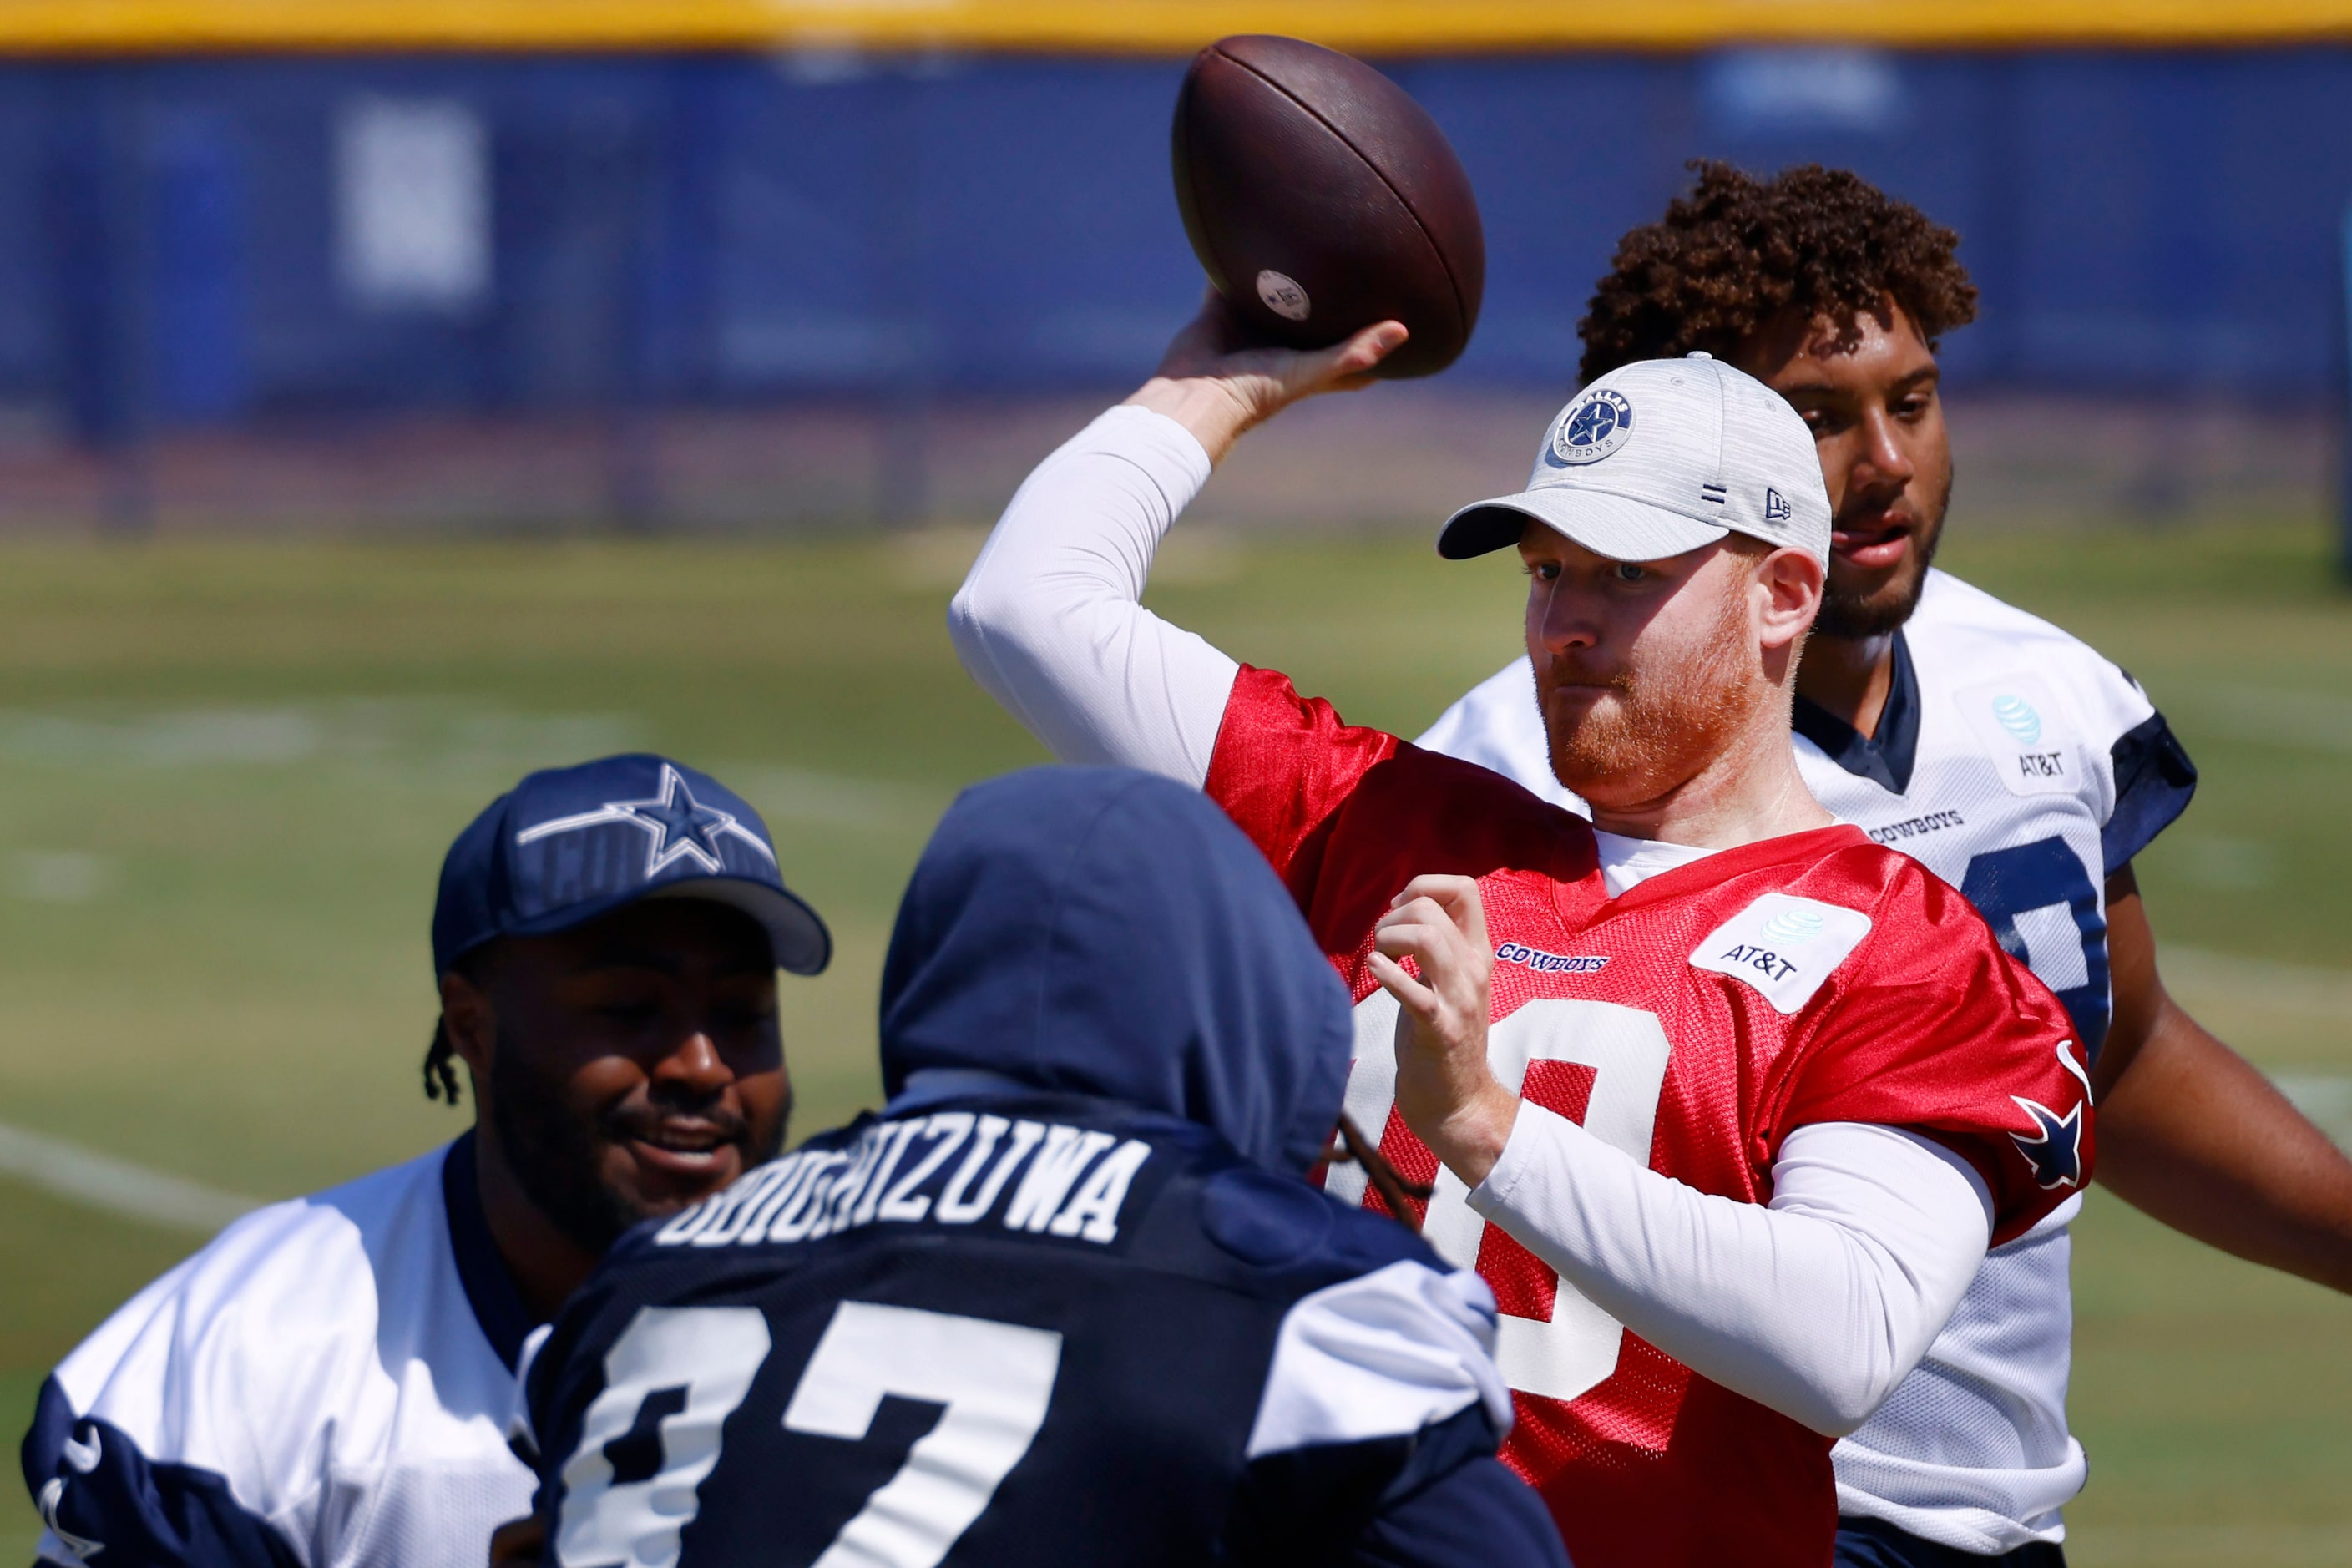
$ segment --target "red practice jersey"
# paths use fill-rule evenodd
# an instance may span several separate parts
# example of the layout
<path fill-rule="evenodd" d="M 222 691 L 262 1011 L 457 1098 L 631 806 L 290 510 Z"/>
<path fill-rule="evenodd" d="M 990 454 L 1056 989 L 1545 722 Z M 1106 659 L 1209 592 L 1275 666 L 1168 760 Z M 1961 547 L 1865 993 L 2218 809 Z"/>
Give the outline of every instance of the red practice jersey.
<path fill-rule="evenodd" d="M 1412 876 L 1439 872 L 1476 878 L 1496 951 L 1490 1057 L 1504 1083 L 1669 1176 L 1706 1193 L 1764 1205 L 1782 1138 L 1802 1124 L 1842 1121 L 1899 1126 L 1940 1142 L 1970 1162 L 1993 1194 L 1995 1244 L 2022 1234 L 2088 1176 L 2088 1086 L 2064 1010 L 1948 885 L 1849 826 L 1822 828 L 1717 852 L 1608 896 L 1589 825 L 1491 773 L 1342 722 L 1327 702 L 1300 700 L 1283 676 L 1244 667 L 1226 708 L 1205 788 L 1271 858 L 1359 1003 L 1349 1110 L 1409 1178 L 1435 1184 L 1424 1232 L 1440 1251 L 1486 1278 L 1502 1310 L 1499 1354 L 1518 1413 L 1504 1458 L 1545 1496 L 1579 1566 L 1829 1564 L 1837 1520 L 1829 1438 L 1694 1373 L 1600 1311 L 1522 1246 L 1468 1209 L 1464 1190 L 1392 1111 L 1394 1006 L 1366 964 L 1375 923 Z M 1355 1167 L 1339 1166 L 1329 1189 L 1380 1207 Z"/>

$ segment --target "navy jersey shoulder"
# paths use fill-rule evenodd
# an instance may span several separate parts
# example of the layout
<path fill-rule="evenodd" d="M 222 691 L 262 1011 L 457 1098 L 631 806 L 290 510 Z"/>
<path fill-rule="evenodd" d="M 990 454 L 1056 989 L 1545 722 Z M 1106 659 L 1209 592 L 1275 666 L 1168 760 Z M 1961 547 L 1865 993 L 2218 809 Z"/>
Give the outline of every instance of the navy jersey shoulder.
<path fill-rule="evenodd" d="M 806 1562 L 913 1509 L 946 1538 L 940 1562 L 958 1564 L 1042 1560 L 1150 1563 L 1257 1557 L 1268 1459 L 1294 1484 L 1306 1449 L 1348 1454 L 1284 1496 L 1316 1500 L 1283 1533 L 1338 1542 L 1360 1533 L 1423 1448 L 1422 1466 L 1492 1452 L 1503 1422 L 1474 1394 L 1413 1418 L 1391 1443 L 1332 1442 L 1328 1413 L 1268 1415 L 1270 1377 L 1286 1321 L 1307 1297 L 1390 1270 L 1436 1282 L 1451 1272 L 1402 1226 L 1251 1164 L 1206 1127 L 1085 1097 L 1036 1095 L 957 1102 L 824 1135 L 667 1224 L 632 1232 L 568 1309 L 531 1366 L 529 1394 L 559 1560 L 601 1561 L 643 1549 L 654 1494 L 688 1487 L 695 1509 L 666 1516 L 688 1567 L 759 1558 Z"/>

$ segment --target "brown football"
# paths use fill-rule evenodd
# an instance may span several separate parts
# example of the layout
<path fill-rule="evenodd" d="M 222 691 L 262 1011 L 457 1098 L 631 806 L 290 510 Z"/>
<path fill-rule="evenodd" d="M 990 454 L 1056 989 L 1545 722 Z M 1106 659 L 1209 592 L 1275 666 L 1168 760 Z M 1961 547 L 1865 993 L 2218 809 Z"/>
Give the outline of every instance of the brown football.
<path fill-rule="evenodd" d="M 1179 94 L 1171 133 L 1176 195 L 1188 236 L 1213 283 L 1260 338 L 1298 348 L 1325 347 L 1375 321 L 1395 318 L 1411 329 L 1409 342 L 1378 368 L 1383 377 L 1425 376 L 1450 365 L 1469 342 L 1480 307 L 1486 265 L 1481 221 L 1468 179 L 1438 125 L 1402 88 L 1360 60 L 1301 40 L 1275 36 L 1236 36 L 1209 46 L 1193 61 Z"/>

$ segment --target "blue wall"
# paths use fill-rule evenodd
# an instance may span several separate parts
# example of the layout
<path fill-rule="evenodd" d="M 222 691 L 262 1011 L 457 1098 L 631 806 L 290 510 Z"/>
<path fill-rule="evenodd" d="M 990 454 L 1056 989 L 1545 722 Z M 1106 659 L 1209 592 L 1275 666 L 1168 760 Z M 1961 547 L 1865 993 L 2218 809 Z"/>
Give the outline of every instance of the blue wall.
<path fill-rule="evenodd" d="M 0 68 L 0 400 L 48 404 L 99 439 L 143 425 L 369 407 L 481 409 L 1115 384 L 1140 374 L 1200 288 L 1169 193 L 1164 129 L 1181 63 L 982 58 L 905 62 L 689 58 L 208 60 Z M 2287 401 L 2328 395 L 2343 374 L 2338 225 L 2352 191 L 2352 49 L 2243 52 L 1583 57 L 1390 62 L 1454 138 L 1482 195 L 1492 264 L 1484 322 L 1456 377 L 1562 385 L 1575 361 L 1574 325 L 1618 232 L 1654 216 L 1698 153 L 1766 169 L 1810 158 L 1852 165 L 1958 229 L 1985 299 L 1983 320 L 1947 344 L 1956 381 L 2102 392 L 2228 391 Z M 333 267 L 335 114 L 360 93 L 467 102 L 490 131 L 496 282 L 483 309 L 459 317 L 370 313 L 343 297 Z"/>

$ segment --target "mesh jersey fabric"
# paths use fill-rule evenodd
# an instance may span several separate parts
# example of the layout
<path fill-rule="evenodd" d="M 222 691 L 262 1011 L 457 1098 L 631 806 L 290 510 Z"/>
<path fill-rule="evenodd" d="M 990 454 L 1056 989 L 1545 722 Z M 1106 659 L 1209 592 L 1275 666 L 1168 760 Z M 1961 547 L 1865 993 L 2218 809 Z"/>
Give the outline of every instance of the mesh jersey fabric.
<path fill-rule="evenodd" d="M 1916 611 L 1901 633 L 1912 708 L 1882 718 L 1876 743 L 1813 720 L 1794 741 L 1801 773 L 1822 805 L 1879 842 L 1908 854 L 1975 901 L 2007 951 L 2030 964 L 2066 1006 L 2087 1047 L 2096 1050 L 2110 1019 L 2105 882 L 2187 808 L 2196 769 L 2137 682 L 2075 637 L 1943 572 L 1931 570 Z M 2083 1486 L 2087 1462 L 2064 1421 L 2072 1319 L 2065 1226 L 2080 1205 L 2070 1200 L 2034 1234 L 1995 1251 L 1913 1378 L 1834 1452 L 1842 1508 L 1965 1552 L 1990 1554 L 2064 1537 L 2060 1510 Z M 1486 766 L 1572 810 L 1582 805 L 1554 779 L 1524 657 L 1452 706 L 1419 743 Z"/>
<path fill-rule="evenodd" d="M 1588 825 L 1486 772 L 1342 722 L 1327 703 L 1300 700 L 1279 674 L 1244 667 L 1232 688 L 1205 789 L 1267 854 L 1358 1001 L 1358 1055 L 1349 1107 L 1406 1174 L 1432 1182 L 1437 1164 L 1394 1115 L 1376 1069 L 1395 1014 L 1365 964 L 1376 920 L 1412 875 L 1448 871 L 1477 878 L 1496 950 L 1494 1056 L 1524 1062 L 1523 1096 L 1591 1129 L 1607 1125 L 1654 1169 L 1708 1194 L 1763 1203 L 1780 1140 L 1804 1122 L 1839 1121 L 1904 1126 L 1944 1142 L 1977 1167 L 1994 1197 L 1996 1241 L 2023 1234 L 2062 1201 L 2016 1144 L 2035 1129 L 2011 1096 L 2078 1111 L 2084 1090 L 2062 1055 L 2074 1032 L 2054 997 L 2003 954 L 1984 922 L 1945 886 L 1845 826 L 1726 849 L 1608 898 Z M 1475 1264 L 1497 1291 L 1502 1363 L 1520 1412 L 1505 1457 L 1542 1491 L 1579 1563 L 1820 1563 L 1828 1559 L 1837 1514 L 1825 1437 L 1696 1374 L 1601 1314 L 1500 1229 L 1431 1215 L 1430 1230 L 1449 1262 Z M 1868 930 L 1784 1012 L 1755 975 L 1698 967 L 1709 937 L 1769 898 L 1801 903 L 1815 922 L 1856 911 Z M 1379 1205 L 1345 1166 L 1331 1174 L 1333 1192 Z M 1979 1043 L 1965 1063 L 1940 1049 L 1954 1034 Z"/>
<path fill-rule="evenodd" d="M 215 1568 L 265 1563 L 315 1568 L 375 1568 L 484 1560 L 492 1529 L 530 1510 L 532 1478 L 505 1444 L 516 1389 L 507 1339 L 519 1302 L 485 1310 L 468 1290 L 467 1273 L 483 1278 L 461 1255 L 470 1192 L 470 1145 L 459 1142 L 327 1192 L 250 1214 L 123 1306 L 61 1363 L 45 1387 L 24 1452 L 26 1476 L 50 1531 L 38 1548 L 42 1560 Z M 453 1193 L 449 1168 L 460 1164 L 467 1184 Z"/>

